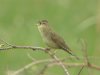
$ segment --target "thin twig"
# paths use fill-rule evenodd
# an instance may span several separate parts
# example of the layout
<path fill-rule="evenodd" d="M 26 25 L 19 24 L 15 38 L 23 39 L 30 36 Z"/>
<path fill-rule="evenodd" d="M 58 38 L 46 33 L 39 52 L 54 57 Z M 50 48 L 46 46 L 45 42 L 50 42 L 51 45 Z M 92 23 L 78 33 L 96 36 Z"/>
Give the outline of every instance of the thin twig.
<path fill-rule="evenodd" d="M 66 75 L 70 75 L 68 71 L 65 66 L 55 54 L 53 54 L 49 51 L 46 52 L 49 54 L 55 61 L 56 59 L 56 62 L 60 64 L 60 65 L 63 69 L 64 70 Z"/>
<path fill-rule="evenodd" d="M 2 39 L 0 39 L 0 40 L 9 46 L 13 46 L 12 45 Z"/>
<path fill-rule="evenodd" d="M 30 63 L 19 69 L 12 74 L 13 75 L 17 75 L 22 72 L 26 69 L 30 68 L 31 66 L 42 63 L 54 62 L 51 64 L 49 64 L 49 67 L 51 67 L 55 65 L 60 65 L 57 61 L 56 63 L 54 59 L 45 59 L 43 60 L 38 60 Z M 83 63 L 69 63 L 61 62 L 65 65 L 71 67 L 83 67 L 81 66 L 87 67 L 87 64 Z M 92 64 L 88 67 L 94 69 L 95 69 L 100 71 L 100 67 L 93 64 Z"/>
<path fill-rule="evenodd" d="M 87 46 L 86 41 L 82 39 L 81 41 L 82 43 L 81 42 L 82 46 L 82 49 L 84 54 L 82 55 L 84 55 L 85 63 L 89 64 L 87 63 L 89 63 L 87 51 Z"/>
<path fill-rule="evenodd" d="M 80 74 L 82 71 L 84 67 L 83 65 L 78 74 L 79 75 L 80 75 Z"/>
<path fill-rule="evenodd" d="M 34 65 L 41 63 L 47 62 L 50 61 L 49 62 L 53 60 L 51 60 L 45 59 L 47 60 L 39 60 L 31 63 L 19 69 L 12 74 L 13 75 L 17 75 L 22 72 L 26 69 L 27 69 Z"/>
<path fill-rule="evenodd" d="M 90 69 L 94 69 L 100 71 L 100 66 L 94 65 L 95 64 L 91 64 L 88 66 L 87 64 L 83 63 L 67 63 L 63 62 L 64 65 L 71 67 L 83 67 L 81 66 L 92 68 Z M 57 63 L 52 63 L 54 64 L 50 64 L 49 66 L 60 65 Z"/>
<path fill-rule="evenodd" d="M 36 61 L 35 57 L 34 59 L 29 53 L 27 55 L 29 58 L 30 59 L 33 61 Z"/>
<path fill-rule="evenodd" d="M 81 41 L 82 43 L 82 47 L 83 45 L 82 50 L 83 50 L 85 63 L 87 64 L 87 69 L 89 75 L 89 67 L 90 63 L 88 58 L 87 49 L 87 45 L 86 41 L 82 39 Z"/>
<path fill-rule="evenodd" d="M 10 47 L 2 48 L 0 48 L 0 50 L 4 50 L 17 49 L 28 49 L 37 50 L 41 50 L 45 51 L 46 49 L 47 48 L 38 47 L 26 46 L 21 46 L 11 45 Z"/>
<path fill-rule="evenodd" d="M 43 68 L 37 75 L 44 75 L 45 72 L 49 66 L 49 62 L 48 64 L 46 64 Z"/>
<path fill-rule="evenodd" d="M 58 58 L 57 56 L 53 55 L 52 54 L 49 50 L 47 50 L 47 48 L 38 47 L 26 46 L 20 46 L 12 45 L 8 43 L 4 42 L 9 46 L 3 48 L 1 47 L 0 46 L 0 50 L 4 51 L 2 50 L 18 49 L 25 49 L 38 50 L 47 51 L 50 56 L 54 59 L 52 59 L 38 60 L 39 61 L 35 60 L 33 60 L 35 61 L 19 69 L 12 74 L 12 75 L 16 75 L 20 73 L 26 69 L 27 69 L 32 66 L 36 64 L 48 62 L 52 62 L 52 64 L 49 64 L 49 67 L 52 67 L 53 65 L 57 65 L 61 66 L 64 70 L 66 74 L 66 75 L 70 75 L 69 74 L 65 66 L 76 67 L 81 67 L 82 66 L 87 67 L 98 70 L 100 71 L 100 67 L 96 65 L 90 63 L 88 60 L 87 50 L 85 49 L 88 47 L 84 46 L 84 50 L 86 50 L 84 53 L 85 61 L 86 62 L 80 63 L 66 63 Z M 85 43 L 85 45 L 86 45 L 86 44 Z"/>

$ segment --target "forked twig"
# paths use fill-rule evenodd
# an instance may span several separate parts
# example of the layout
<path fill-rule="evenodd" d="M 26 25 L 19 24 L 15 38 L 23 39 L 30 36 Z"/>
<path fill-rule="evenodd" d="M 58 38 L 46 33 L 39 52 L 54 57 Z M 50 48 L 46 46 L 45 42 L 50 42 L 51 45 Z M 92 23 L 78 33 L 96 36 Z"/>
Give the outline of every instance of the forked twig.
<path fill-rule="evenodd" d="M 64 70 L 66 75 L 70 75 L 68 71 L 65 66 L 56 55 L 51 53 L 50 51 L 46 51 L 58 64 L 59 62 L 59 64 L 63 69 Z"/>
<path fill-rule="evenodd" d="M 26 46 L 20 46 L 12 45 L 4 41 L 5 44 L 7 44 L 7 47 L 2 47 L 1 45 L 0 50 L 4 51 L 3 50 L 17 49 L 30 49 L 34 51 L 37 50 L 41 50 L 48 53 L 53 59 L 38 60 L 34 60 L 33 58 L 29 56 L 30 58 L 31 59 L 35 61 L 31 63 L 26 65 L 26 66 L 23 67 L 19 69 L 13 73 L 12 74 L 12 75 L 16 75 L 20 73 L 26 69 L 27 69 L 32 66 L 38 64 L 47 62 L 51 62 L 51 65 L 50 63 L 49 67 L 52 67 L 54 65 L 58 65 L 62 67 L 66 75 L 70 75 L 68 71 L 65 66 L 76 67 L 82 67 L 82 66 L 95 69 L 100 71 L 100 67 L 96 65 L 90 63 L 88 60 L 87 50 L 86 43 L 85 44 L 83 40 L 82 44 L 82 48 L 84 49 L 82 49 L 84 53 L 84 56 L 85 62 L 81 63 L 67 63 L 69 62 L 66 63 L 58 58 L 55 54 L 53 54 L 48 50 L 47 49 L 47 48 L 38 47 Z M 46 68 L 47 70 L 47 67 L 49 66 L 45 66 L 44 68 L 44 72 Z M 79 73 L 83 70 L 81 69 Z"/>

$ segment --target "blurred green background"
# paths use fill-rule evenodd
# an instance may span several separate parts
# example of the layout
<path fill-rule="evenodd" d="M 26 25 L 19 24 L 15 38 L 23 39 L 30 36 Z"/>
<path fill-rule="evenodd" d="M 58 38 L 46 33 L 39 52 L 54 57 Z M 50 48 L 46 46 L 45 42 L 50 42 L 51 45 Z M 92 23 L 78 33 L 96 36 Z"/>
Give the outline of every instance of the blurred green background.
<path fill-rule="evenodd" d="M 0 38 L 4 40 L 9 43 L 16 45 L 26 45 L 40 47 L 46 47 L 42 40 L 42 39 L 38 31 L 36 24 L 38 20 L 46 19 L 48 20 L 51 27 L 63 37 L 72 50 L 74 50 L 75 54 L 79 56 L 81 59 L 81 61 L 71 61 L 67 60 L 66 62 L 74 62 L 78 63 L 83 62 L 83 54 L 81 48 L 81 44 L 78 40 L 81 38 L 87 41 L 87 48 L 89 59 L 90 62 L 95 64 L 99 66 L 100 64 L 100 49 L 99 51 L 100 39 L 99 41 L 100 36 L 99 31 L 100 33 L 99 18 L 99 0 L 0 0 Z M 24 49 L 11 49 L 13 50 L 5 51 L 0 51 L 0 75 L 10 75 L 15 71 L 19 69 L 32 62 L 32 61 L 28 56 L 29 53 L 34 59 L 39 60 L 51 58 L 45 52 L 41 51 L 35 51 Z M 44 64 L 40 64 L 33 66 L 27 70 L 17 75 L 35 75 L 43 68 Z M 64 72 L 61 67 L 55 66 L 54 67 L 48 68 L 45 74 L 46 75 L 64 75 Z M 100 71 L 94 69 L 90 69 L 84 68 L 81 74 L 82 75 L 100 75 Z M 68 69 L 71 75 L 77 75 L 80 69 L 80 67 L 73 67 Z M 58 51 L 57 52 L 57 56 L 64 58 L 70 55 L 60 50 Z M 0 44 L 2 44 L 2 41 L 0 41 Z M 98 15 L 98 19 L 97 17 Z"/>

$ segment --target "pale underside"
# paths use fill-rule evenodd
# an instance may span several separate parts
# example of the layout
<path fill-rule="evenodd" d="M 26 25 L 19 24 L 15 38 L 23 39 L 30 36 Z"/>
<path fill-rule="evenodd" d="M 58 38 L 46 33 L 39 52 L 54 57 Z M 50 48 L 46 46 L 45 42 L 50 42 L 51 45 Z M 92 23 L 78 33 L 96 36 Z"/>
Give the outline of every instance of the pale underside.
<path fill-rule="evenodd" d="M 41 35 L 44 41 L 47 45 L 48 47 L 58 49 L 68 50 L 69 49 L 66 44 L 62 37 L 61 37 L 57 34 L 51 30 L 51 28 L 46 27 L 48 26 L 42 26 L 41 24 L 38 28 Z"/>
<path fill-rule="evenodd" d="M 76 57 L 78 59 L 79 59 L 76 55 L 72 53 L 72 52 L 66 44 L 62 37 L 59 36 L 59 35 L 52 31 L 52 30 L 48 25 L 42 26 L 44 25 L 39 25 L 41 26 L 38 26 L 39 31 L 44 41 L 47 45 L 49 47 L 55 49 L 61 49 Z"/>

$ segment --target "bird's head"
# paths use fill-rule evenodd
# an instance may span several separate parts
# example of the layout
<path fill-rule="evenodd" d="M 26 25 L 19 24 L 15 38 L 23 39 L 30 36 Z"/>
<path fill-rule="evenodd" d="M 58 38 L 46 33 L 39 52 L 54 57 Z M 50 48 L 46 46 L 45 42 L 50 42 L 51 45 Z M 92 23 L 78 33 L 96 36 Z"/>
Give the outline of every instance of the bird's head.
<path fill-rule="evenodd" d="M 48 23 L 48 21 L 46 20 L 42 20 L 37 22 L 39 23 L 36 25 L 47 25 Z"/>

